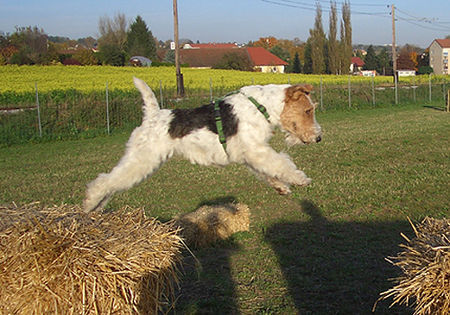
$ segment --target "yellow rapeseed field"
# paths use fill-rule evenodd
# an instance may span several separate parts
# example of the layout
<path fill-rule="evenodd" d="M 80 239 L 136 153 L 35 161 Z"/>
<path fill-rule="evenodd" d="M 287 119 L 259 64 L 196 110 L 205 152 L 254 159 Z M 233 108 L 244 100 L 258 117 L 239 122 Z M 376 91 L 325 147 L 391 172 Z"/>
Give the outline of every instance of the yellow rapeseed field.
<path fill-rule="evenodd" d="M 160 82 L 164 89 L 176 89 L 175 67 L 150 67 L 146 68 L 101 66 L 0 66 L 0 94 L 6 92 L 23 93 L 34 91 L 36 82 L 40 91 L 62 90 L 73 89 L 84 92 L 104 90 L 107 81 L 110 89 L 130 90 L 134 88 L 132 81 L 133 76 L 143 79 L 153 88 L 159 88 Z M 189 90 L 210 90 L 210 81 L 215 89 L 232 90 L 245 85 L 260 84 L 309 83 L 317 86 L 322 79 L 323 84 L 347 84 L 350 76 L 290 74 L 279 74 L 210 69 L 198 69 L 182 68 L 185 87 Z M 371 78 L 356 76 L 350 77 L 352 83 L 371 83 Z M 376 84 L 392 83 L 392 77 L 385 77 L 379 76 L 374 79 Z M 418 83 L 428 82 L 428 76 L 418 76 L 413 79 L 409 78 L 401 80 L 414 80 Z M 433 81 L 450 81 L 450 79 L 443 76 L 433 76 Z"/>

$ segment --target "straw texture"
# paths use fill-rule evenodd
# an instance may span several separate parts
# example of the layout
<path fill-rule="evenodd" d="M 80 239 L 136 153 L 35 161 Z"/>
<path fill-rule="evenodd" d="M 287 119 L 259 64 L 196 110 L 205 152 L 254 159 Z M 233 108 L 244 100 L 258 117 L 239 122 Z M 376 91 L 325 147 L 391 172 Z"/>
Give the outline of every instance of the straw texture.
<path fill-rule="evenodd" d="M 397 256 L 389 259 L 392 264 L 401 268 L 403 274 L 399 278 L 395 279 L 396 285 L 391 289 L 381 293 L 381 299 L 386 299 L 392 297 L 394 301 L 392 305 L 397 304 L 409 304 L 411 300 L 415 308 L 414 314 L 419 315 L 431 314 L 436 315 L 445 315 L 450 314 L 450 220 L 446 219 L 441 220 L 430 218 L 425 218 L 420 225 L 416 226 L 410 222 L 415 233 L 415 238 L 410 240 L 404 235 L 402 235 L 408 243 L 400 245 L 403 249 Z"/>
<path fill-rule="evenodd" d="M 181 233 L 189 246 L 196 247 L 201 247 L 209 245 L 217 241 L 226 239 L 236 232 L 249 230 L 250 211 L 247 205 L 239 203 L 238 204 L 208 205 L 202 206 L 194 212 L 175 217 L 175 224 L 182 229 Z"/>
<path fill-rule="evenodd" d="M 84 214 L 78 206 L 66 205 L 42 208 L 38 203 L 21 206 L 0 207 L 0 314 L 151 314 L 165 312 L 173 306 L 173 287 L 178 281 L 178 270 L 181 260 L 182 239 L 178 235 L 178 230 L 172 223 L 163 224 L 153 219 L 146 219 L 142 210 L 126 208 L 110 214 Z"/>

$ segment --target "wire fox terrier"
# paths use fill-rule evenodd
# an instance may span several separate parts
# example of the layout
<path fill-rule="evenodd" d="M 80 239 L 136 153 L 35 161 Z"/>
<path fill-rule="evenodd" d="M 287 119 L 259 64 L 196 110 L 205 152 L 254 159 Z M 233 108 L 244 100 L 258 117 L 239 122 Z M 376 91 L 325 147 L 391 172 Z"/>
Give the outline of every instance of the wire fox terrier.
<path fill-rule="evenodd" d="M 287 154 L 277 152 L 269 146 L 268 142 L 272 135 L 274 127 L 279 127 L 286 135 L 286 142 L 290 145 L 315 143 L 321 141 L 321 128 L 315 119 L 315 106 L 309 95 L 312 89 L 312 85 L 281 85 L 247 86 L 213 103 L 192 109 L 160 109 L 154 94 L 144 81 L 134 77 L 134 84 L 143 96 L 143 123 L 133 131 L 126 145 L 125 154 L 109 174 L 100 174 L 95 180 L 88 184 L 84 206 L 85 212 L 103 208 L 113 194 L 130 188 L 152 174 L 167 160 L 175 154 L 180 154 L 192 162 L 202 165 L 225 165 L 233 162 L 245 164 L 277 190 L 281 194 L 290 194 L 289 185 L 307 186 L 311 181 L 304 172 L 298 169 Z"/>

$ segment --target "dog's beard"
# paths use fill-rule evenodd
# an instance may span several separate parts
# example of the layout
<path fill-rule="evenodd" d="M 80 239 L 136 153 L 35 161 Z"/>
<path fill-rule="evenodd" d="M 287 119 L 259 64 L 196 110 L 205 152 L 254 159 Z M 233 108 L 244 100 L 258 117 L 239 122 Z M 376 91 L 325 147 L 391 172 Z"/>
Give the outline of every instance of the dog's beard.
<path fill-rule="evenodd" d="M 300 145 L 304 145 L 305 143 L 305 142 L 301 140 L 301 139 L 294 135 L 288 132 L 287 132 L 285 137 L 285 141 L 289 146 Z"/>

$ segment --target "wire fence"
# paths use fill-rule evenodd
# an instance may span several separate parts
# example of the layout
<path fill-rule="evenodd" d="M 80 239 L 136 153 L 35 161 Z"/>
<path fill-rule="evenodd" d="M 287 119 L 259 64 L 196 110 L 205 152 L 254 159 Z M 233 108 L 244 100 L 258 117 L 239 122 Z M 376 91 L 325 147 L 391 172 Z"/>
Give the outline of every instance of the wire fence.
<path fill-rule="evenodd" d="M 110 134 L 114 132 L 131 130 L 140 124 L 142 119 L 142 103 L 140 93 L 136 91 L 108 90 L 108 82 L 105 82 L 105 90 L 101 92 L 80 92 L 75 89 L 63 91 L 39 92 L 39 86 L 35 84 L 34 100 L 30 100 L 30 96 L 26 99 L 19 101 L 16 107 L 3 105 L 3 109 L 0 108 L 0 142 L 2 146 L 31 141 L 44 141 L 48 140 L 92 137 L 100 135 Z M 372 79 L 362 83 L 352 83 L 349 76 L 348 85 L 326 83 L 321 79 L 319 84 L 315 86 L 313 98 L 318 104 L 318 111 L 325 111 L 339 109 L 353 109 L 412 103 L 426 105 L 439 106 L 444 109 L 447 102 L 449 84 L 445 81 L 441 83 L 432 82 L 431 77 L 428 83 L 416 84 L 414 79 L 409 83 L 377 83 Z M 154 90 L 162 108 L 189 108 L 208 103 L 215 98 L 220 97 L 229 92 L 220 86 L 215 87 L 211 78 L 209 84 L 209 90 L 190 89 L 186 87 L 187 97 L 181 100 L 176 98 L 176 90 L 164 87 L 161 83 Z"/>

